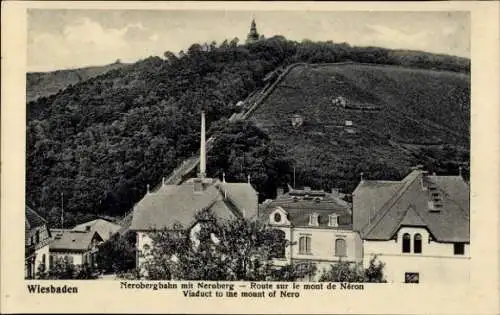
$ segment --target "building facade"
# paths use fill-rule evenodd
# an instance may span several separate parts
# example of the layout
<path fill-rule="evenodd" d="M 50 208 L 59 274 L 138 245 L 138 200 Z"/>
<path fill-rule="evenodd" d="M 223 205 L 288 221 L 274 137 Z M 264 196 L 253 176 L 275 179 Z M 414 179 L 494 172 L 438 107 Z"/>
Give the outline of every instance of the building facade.
<path fill-rule="evenodd" d="M 469 226 L 469 186 L 461 176 L 441 176 L 429 175 L 420 169 L 415 169 L 401 181 L 372 181 L 362 180 L 353 193 L 353 229 L 359 232 L 363 241 L 364 263 L 368 265 L 370 257 L 376 255 L 386 264 L 384 272 L 388 282 L 405 283 L 463 283 L 469 280 L 470 257 L 469 250 L 470 237 Z"/>
<path fill-rule="evenodd" d="M 280 192 L 275 200 L 264 202 L 259 211 L 260 219 L 281 232 L 283 236 L 291 245 L 283 249 L 282 256 L 274 259 L 273 263 L 278 266 L 294 263 L 295 264 L 306 262 L 315 264 L 317 268 L 317 273 L 303 280 L 315 281 L 320 277 L 323 271 L 328 269 L 333 264 L 341 260 L 356 263 L 362 261 L 362 243 L 358 233 L 352 231 L 351 206 L 335 193 L 327 193 L 323 191 L 312 190 L 307 187 L 303 190 L 292 189 L 284 195 Z"/>
<path fill-rule="evenodd" d="M 52 239 L 50 245 L 50 261 L 49 265 L 52 266 L 57 263 L 58 260 L 62 259 L 77 267 L 87 266 L 96 267 L 96 260 L 98 249 L 98 245 L 104 241 L 97 232 L 93 231 L 64 230 L 54 229 L 52 231 Z"/>
<path fill-rule="evenodd" d="M 49 266 L 48 262 L 49 258 L 49 243 L 51 234 L 47 226 L 47 221 L 32 209 L 27 206 L 25 208 L 25 279 L 32 279 L 37 278 L 39 272 L 45 272 L 49 270 Z"/>

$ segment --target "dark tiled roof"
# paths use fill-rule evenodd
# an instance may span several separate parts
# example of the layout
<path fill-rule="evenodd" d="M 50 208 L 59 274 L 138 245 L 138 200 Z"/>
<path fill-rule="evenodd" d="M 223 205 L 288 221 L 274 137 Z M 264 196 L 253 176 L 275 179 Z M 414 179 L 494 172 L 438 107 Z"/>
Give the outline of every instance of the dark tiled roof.
<path fill-rule="evenodd" d="M 47 221 L 36 212 L 29 207 L 25 205 L 25 229 L 27 230 L 40 226 L 47 224 Z"/>
<path fill-rule="evenodd" d="M 222 191 L 225 192 L 227 198 L 240 210 L 244 217 L 248 218 L 252 218 L 257 215 L 258 203 L 258 198 L 257 193 L 251 185 L 247 183 L 232 183 L 222 182 L 221 187 Z"/>
<path fill-rule="evenodd" d="M 131 230 L 157 230 L 165 228 L 171 228 L 177 224 L 187 228 L 193 225 L 197 211 L 210 208 L 218 218 L 225 219 L 230 219 L 245 214 L 247 217 L 256 211 L 258 204 L 257 197 L 252 201 L 252 196 L 256 196 L 256 191 L 248 184 L 221 183 L 219 180 L 206 179 L 208 183 L 204 190 L 195 193 L 193 180 L 190 180 L 180 185 L 168 185 L 161 187 L 158 191 L 147 194 L 134 208 Z M 227 190 L 227 199 L 224 198 L 224 192 L 223 187 Z"/>
<path fill-rule="evenodd" d="M 356 189 L 353 195 L 355 217 L 360 213 L 366 214 L 370 211 L 359 207 L 371 207 L 375 204 L 374 211 L 367 224 L 360 231 L 363 239 L 388 240 L 404 225 L 419 226 L 425 226 L 437 241 L 448 242 L 469 242 L 469 187 L 459 176 L 426 176 L 421 170 L 415 170 L 404 179 L 391 187 L 391 189 L 387 189 L 386 182 L 381 183 L 380 188 L 382 201 L 373 203 L 369 198 L 377 191 L 377 183 L 372 183 L 368 186 L 362 182 Z M 442 206 L 439 211 L 430 211 L 428 203 L 430 199 L 430 187 L 434 187 L 441 197 Z"/>
<path fill-rule="evenodd" d="M 110 238 L 110 236 L 118 232 L 122 228 L 121 226 L 105 220 L 101 219 L 96 219 L 76 226 L 71 230 L 78 231 L 86 231 L 88 226 L 90 229 L 90 231 L 94 231 L 98 233 L 104 241 Z"/>
<path fill-rule="evenodd" d="M 63 230 L 53 229 L 51 231 L 53 236 L 49 247 L 50 251 L 85 251 L 91 249 L 92 241 L 95 237 L 98 241 L 102 241 L 102 239 L 97 232 L 85 232 L 69 230 Z"/>
<path fill-rule="evenodd" d="M 294 199 L 294 196 L 287 193 L 270 202 L 266 203 L 261 206 L 259 217 L 265 222 L 268 222 L 269 215 L 279 207 L 283 208 L 288 214 L 288 219 L 294 227 L 310 227 L 309 222 L 310 215 L 314 213 L 318 214 L 319 218 L 319 228 L 328 228 L 335 229 L 335 227 L 328 226 L 329 220 L 329 215 L 336 214 L 339 216 L 339 228 L 346 229 L 350 229 L 352 226 L 350 210 L 350 204 L 332 194 L 326 193 L 325 192 L 323 200 L 317 201 L 314 198 L 310 199 L 304 199 L 300 198 Z"/>

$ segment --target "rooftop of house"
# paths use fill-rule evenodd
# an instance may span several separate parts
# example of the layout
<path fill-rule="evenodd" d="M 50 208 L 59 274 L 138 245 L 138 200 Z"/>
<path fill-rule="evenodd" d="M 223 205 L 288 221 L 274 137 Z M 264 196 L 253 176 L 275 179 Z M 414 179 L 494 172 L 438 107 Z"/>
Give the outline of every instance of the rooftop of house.
<path fill-rule="evenodd" d="M 341 194 L 335 192 L 330 193 L 320 190 L 312 190 L 306 187 L 304 190 L 290 189 L 288 193 L 278 195 L 276 199 L 264 202 L 260 207 L 259 216 L 261 220 L 268 222 L 270 216 L 276 209 L 281 208 L 287 213 L 287 218 L 294 227 L 310 227 L 310 216 L 314 214 L 318 215 L 318 228 L 334 228 L 349 229 L 352 227 L 351 216 L 351 205 L 341 198 Z M 338 227 L 329 226 L 329 216 L 335 214 L 339 217 Z"/>
<path fill-rule="evenodd" d="M 83 231 L 81 232 L 90 231 L 94 231 L 98 233 L 103 240 L 107 240 L 113 235 L 117 233 L 122 227 L 119 225 L 108 221 L 103 219 L 98 219 L 83 223 L 76 226 L 71 230 L 76 231 Z"/>
<path fill-rule="evenodd" d="M 430 175 L 419 169 L 415 169 L 401 181 L 372 181 L 362 180 L 353 193 L 353 209 L 355 221 L 357 216 L 365 216 L 369 217 L 366 224 L 359 229 L 363 239 L 376 240 L 390 240 L 402 226 L 426 227 L 434 239 L 441 242 L 469 242 L 470 236 L 469 227 L 470 223 L 469 216 L 469 194 L 470 188 L 461 176 L 442 176 Z"/>
<path fill-rule="evenodd" d="M 57 229 L 51 229 L 52 238 L 49 247 L 50 251 L 86 251 L 90 249 L 92 245 L 93 240 L 99 241 L 103 241 L 97 232 L 93 231 L 80 231 Z"/>
<path fill-rule="evenodd" d="M 240 217 L 251 218 L 256 215 L 258 204 L 257 191 L 248 183 L 226 183 L 216 179 L 206 178 L 202 179 L 191 179 L 180 185 L 164 185 L 155 192 L 147 193 L 144 197 L 134 208 L 131 230 L 151 230 L 172 229 L 176 226 L 189 229 L 195 222 L 195 217 L 198 211 L 208 209 L 219 219 L 228 220 Z"/>
<path fill-rule="evenodd" d="M 27 230 L 47 224 L 47 221 L 35 211 L 29 207 L 25 205 L 25 229 Z"/>

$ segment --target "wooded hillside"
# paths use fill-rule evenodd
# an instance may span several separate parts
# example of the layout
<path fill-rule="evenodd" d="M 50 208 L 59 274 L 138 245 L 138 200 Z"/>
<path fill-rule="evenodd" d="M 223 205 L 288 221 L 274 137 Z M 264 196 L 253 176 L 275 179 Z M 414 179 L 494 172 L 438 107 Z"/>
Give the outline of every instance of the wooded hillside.
<path fill-rule="evenodd" d="M 27 104 L 27 166 L 26 197 L 27 203 L 49 219 L 51 225 L 59 224 L 61 197 L 63 192 L 67 226 L 72 225 L 97 214 L 122 215 L 146 193 L 146 184 L 155 185 L 184 159 L 197 151 L 199 143 L 199 110 L 205 107 L 208 126 L 220 133 L 226 119 L 237 110 L 235 104 L 266 83 L 264 79 L 270 72 L 296 62 L 318 63 L 347 61 L 382 64 L 394 64 L 427 69 L 444 69 L 468 75 L 470 64 L 469 59 L 415 52 L 401 54 L 387 49 L 352 47 L 346 44 L 302 42 L 294 42 L 278 36 L 247 45 L 239 45 L 237 39 L 217 44 L 193 44 L 188 50 L 177 55 L 166 51 L 164 58 L 151 57 L 128 66 L 115 69 L 67 87 L 55 95 L 40 98 Z M 404 83 L 398 89 L 406 89 L 419 98 L 419 91 Z M 256 183 L 263 189 L 262 196 L 271 195 L 269 184 Z M 372 142 L 360 142 L 364 150 L 377 149 Z M 264 148 L 270 145 L 266 135 L 258 144 Z M 365 92 L 371 89 L 359 82 L 354 85 Z M 342 169 L 334 178 L 349 178 Z M 263 167 L 264 172 L 274 172 L 274 167 Z M 283 152 L 279 145 L 276 149 L 262 152 Z M 339 73 L 350 81 L 349 73 Z M 239 174 L 227 174 L 228 177 L 239 178 Z M 384 163 L 391 167 L 391 158 Z M 436 110 L 429 104 L 427 111 Z M 276 178 L 271 175 L 262 179 Z M 278 159 L 287 158 L 279 154 Z M 410 106 L 418 106 L 418 101 Z M 281 170 L 290 168 L 279 166 Z M 251 152 L 252 157 L 259 153 Z M 357 169 L 349 170 L 353 174 Z"/>

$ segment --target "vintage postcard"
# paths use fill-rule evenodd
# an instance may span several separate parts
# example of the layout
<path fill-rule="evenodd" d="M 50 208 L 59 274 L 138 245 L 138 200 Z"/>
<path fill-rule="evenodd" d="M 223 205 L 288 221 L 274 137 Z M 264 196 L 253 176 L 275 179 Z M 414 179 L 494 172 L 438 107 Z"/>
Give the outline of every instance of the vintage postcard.
<path fill-rule="evenodd" d="M 247 2 L 12 2 L 2 3 L 2 209 L 1 312 L 220 313 L 332 314 L 337 313 L 404 313 L 493 314 L 498 312 L 498 147 L 499 71 L 498 2 L 327 3 Z"/>

